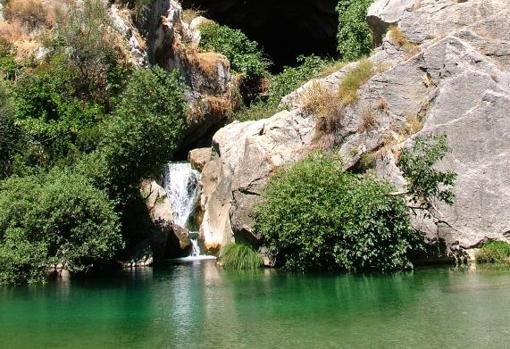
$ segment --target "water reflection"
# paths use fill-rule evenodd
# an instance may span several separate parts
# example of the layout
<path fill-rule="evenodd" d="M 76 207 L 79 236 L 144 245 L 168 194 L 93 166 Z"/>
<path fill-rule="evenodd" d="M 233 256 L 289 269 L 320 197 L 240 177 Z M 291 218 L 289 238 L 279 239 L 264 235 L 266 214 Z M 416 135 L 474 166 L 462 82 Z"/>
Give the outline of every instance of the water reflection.
<path fill-rule="evenodd" d="M 182 265 L 166 265 L 151 269 L 141 269 L 92 280 L 70 279 L 45 286 L 0 290 L 0 348 L 207 348 L 340 348 L 389 348 L 402 347 L 425 348 L 451 348 L 504 347 L 510 338 L 506 325 L 510 312 L 510 271 L 506 270 L 461 270 L 440 268 L 388 275 L 314 275 L 290 274 L 272 270 L 244 273 L 228 272 L 218 268 L 213 261 Z"/>

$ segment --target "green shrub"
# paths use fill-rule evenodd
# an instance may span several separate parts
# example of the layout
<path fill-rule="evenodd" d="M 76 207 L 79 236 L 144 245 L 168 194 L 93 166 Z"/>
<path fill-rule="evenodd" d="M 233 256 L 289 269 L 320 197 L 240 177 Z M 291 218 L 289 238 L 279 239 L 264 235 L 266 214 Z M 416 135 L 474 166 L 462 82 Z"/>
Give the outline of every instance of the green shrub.
<path fill-rule="evenodd" d="M 103 107 L 93 102 L 81 99 L 75 83 L 78 78 L 78 73 L 70 66 L 66 64 L 66 60 L 61 56 L 55 56 L 51 59 L 39 65 L 33 73 L 25 73 L 14 85 L 14 105 L 16 113 L 16 122 L 23 136 L 22 151 L 24 162 L 27 166 L 43 167 L 48 168 L 56 164 L 71 164 L 75 162 L 82 151 L 90 150 L 92 144 L 97 144 L 100 135 L 91 138 L 92 132 L 103 115 Z"/>
<path fill-rule="evenodd" d="M 121 96 L 118 107 L 108 121 L 103 132 L 103 139 L 96 154 L 87 157 L 84 161 L 92 162 L 79 166 L 90 176 L 96 179 L 97 184 L 106 188 L 115 198 L 121 198 L 134 192 L 138 192 L 136 188 L 141 180 L 160 173 L 162 166 L 167 162 L 171 160 L 174 153 L 178 148 L 185 133 L 186 121 L 186 103 L 184 97 L 184 88 L 176 71 L 169 73 L 158 67 L 151 69 L 141 69 L 134 72 Z"/>
<path fill-rule="evenodd" d="M 394 189 L 390 184 L 367 177 L 363 177 L 344 172 L 340 162 L 332 155 L 321 153 L 313 153 L 309 157 L 278 173 L 271 179 L 262 196 L 264 201 L 255 210 L 255 231 L 263 237 L 269 252 L 283 259 L 284 266 L 291 270 L 380 270 L 384 271 L 407 268 L 410 264 L 409 253 L 420 247 L 421 235 L 412 229 L 404 199 L 389 195 Z"/>
<path fill-rule="evenodd" d="M 55 170 L 51 174 L 25 177 L 12 177 L 0 183 L 0 281 L 8 284 L 42 281 L 48 269 L 59 264 L 64 265 L 72 272 L 82 271 L 101 261 L 111 260 L 119 249 L 123 247 L 118 218 L 110 201 L 105 193 L 93 187 L 86 177 L 68 172 Z"/>
<path fill-rule="evenodd" d="M 234 119 L 239 121 L 256 120 L 270 117 L 280 111 L 279 104 L 284 97 L 298 88 L 303 84 L 314 77 L 318 76 L 329 63 L 329 61 L 313 55 L 311 56 L 302 56 L 297 59 L 298 67 L 285 67 L 282 72 L 269 78 L 268 90 L 263 98 L 256 99 L 250 106 L 242 108 L 235 113 Z"/>
<path fill-rule="evenodd" d="M 410 195 L 413 203 L 421 208 L 428 209 L 434 207 L 434 201 L 437 200 L 450 205 L 453 204 L 455 196 L 452 190 L 456 180 L 457 174 L 451 171 L 440 171 L 434 168 L 434 164 L 443 159 L 446 155 L 448 151 L 447 135 L 440 135 L 431 137 L 421 137 L 417 138 L 412 148 L 403 148 L 399 162 L 399 167 L 407 181 L 407 194 Z"/>
<path fill-rule="evenodd" d="M 123 76 L 129 74 L 129 68 L 125 61 L 126 48 L 121 36 L 114 27 L 104 2 L 100 0 L 86 0 L 82 2 L 70 5 L 67 11 L 59 17 L 54 36 L 48 40 L 47 44 L 55 53 L 65 57 L 65 65 L 77 72 L 77 77 L 74 81 L 76 92 L 85 99 L 92 100 L 108 107 L 111 103 L 110 99 L 120 91 L 123 83 Z"/>
<path fill-rule="evenodd" d="M 246 245 L 242 244 L 230 244 L 223 247 L 221 252 L 220 259 L 222 264 L 225 269 L 234 270 L 254 270 L 262 267 L 263 263 L 262 259 L 258 252 L 254 250 L 250 247 Z"/>
<path fill-rule="evenodd" d="M 272 105 L 278 105 L 283 97 L 284 97 L 298 88 L 307 81 L 317 76 L 327 65 L 328 61 L 317 56 L 311 55 L 313 56 L 300 56 L 297 60 L 298 66 L 294 67 L 285 67 L 283 71 L 270 79 L 269 85 L 267 93 L 268 99 L 268 103 Z"/>
<path fill-rule="evenodd" d="M 337 11 L 339 15 L 338 46 L 338 51 L 344 60 L 353 61 L 370 54 L 372 43 L 371 32 L 368 24 L 366 21 L 367 9 L 374 0 L 340 0 L 337 6 Z"/>
<path fill-rule="evenodd" d="M 502 241 L 488 241 L 482 245 L 480 249 L 476 255 L 476 261 L 480 263 L 510 263 L 510 244 L 506 242 Z"/>
<path fill-rule="evenodd" d="M 239 30 L 234 29 L 212 22 L 208 22 L 200 25 L 201 34 L 200 49 L 204 51 L 212 51 L 220 53 L 227 57 L 230 62 L 233 71 L 243 74 L 246 78 L 251 79 L 259 78 L 266 75 L 269 64 L 267 60 L 263 57 L 263 53 L 256 42 L 248 39 L 244 33 Z"/>
<path fill-rule="evenodd" d="M 0 179 L 3 179 L 11 174 L 13 160 L 17 145 L 18 131 L 14 123 L 14 114 L 12 109 L 12 105 L 5 83 L 1 82 L 0 85 Z"/>

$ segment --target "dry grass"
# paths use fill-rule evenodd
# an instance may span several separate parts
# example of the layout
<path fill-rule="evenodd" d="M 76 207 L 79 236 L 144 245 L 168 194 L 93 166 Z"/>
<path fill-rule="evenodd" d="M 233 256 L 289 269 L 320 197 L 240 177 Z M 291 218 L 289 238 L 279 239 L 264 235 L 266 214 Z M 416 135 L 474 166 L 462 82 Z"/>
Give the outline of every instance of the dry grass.
<path fill-rule="evenodd" d="M 191 23 L 194 19 L 204 15 L 205 13 L 205 11 L 198 9 L 190 8 L 192 9 L 187 9 L 183 11 L 182 20 L 186 23 Z"/>
<path fill-rule="evenodd" d="M 382 97 L 380 97 L 377 102 L 376 106 L 377 110 L 382 111 L 383 111 L 388 109 L 388 104 L 386 100 Z"/>
<path fill-rule="evenodd" d="M 363 110 L 361 114 L 361 117 L 360 124 L 358 128 L 358 132 L 368 132 L 374 129 L 377 125 L 377 118 L 371 106 L 366 106 Z"/>
<path fill-rule="evenodd" d="M 415 115 L 410 115 L 406 117 L 406 121 L 405 124 L 403 131 L 405 135 L 412 135 L 417 133 L 422 130 L 422 129 L 424 125 L 423 120 L 419 117 Z"/>
<path fill-rule="evenodd" d="M 30 30 L 46 25 L 46 10 L 44 5 L 41 0 L 10 0 L 5 7 L 4 14 L 5 12 L 5 18 L 9 21 L 15 20 L 19 22 Z"/>
<path fill-rule="evenodd" d="M 14 56 L 16 60 L 20 61 L 26 58 L 34 55 L 41 45 L 39 41 L 28 34 L 23 30 L 22 26 L 19 22 L 15 21 L 10 22 L 4 21 L 0 23 L 0 38 L 4 41 L 6 45 L 10 46 L 11 50 L 10 54 Z"/>
<path fill-rule="evenodd" d="M 4 12 L 6 21 L 0 22 L 0 37 L 10 43 L 14 49 L 12 53 L 17 60 L 22 60 L 34 55 L 41 46 L 42 36 L 55 26 L 57 20 L 62 14 L 69 2 L 66 0 L 10 0 L 5 7 Z"/>
<path fill-rule="evenodd" d="M 374 70 L 373 63 L 367 59 L 362 59 L 355 68 L 346 73 L 339 85 L 339 96 L 340 102 L 344 105 L 349 105 L 357 102 L 358 98 L 358 92 L 359 88 L 371 78 L 374 74 Z"/>
<path fill-rule="evenodd" d="M 327 147 L 330 142 L 325 140 L 323 136 L 334 132 L 340 125 L 344 117 L 344 108 L 338 97 L 337 93 L 331 88 L 320 82 L 314 82 L 311 87 L 307 90 L 301 98 L 301 107 L 304 113 L 308 115 L 313 115 L 317 118 L 316 131 L 316 138 L 322 140 L 324 147 Z"/>
<path fill-rule="evenodd" d="M 219 117 L 222 117 L 228 114 L 234 108 L 232 100 L 227 97 L 223 96 L 215 96 L 209 95 L 211 96 L 205 96 L 205 101 L 208 103 L 211 115 Z"/>
<path fill-rule="evenodd" d="M 320 82 L 314 82 L 308 90 L 301 96 L 300 105 L 304 113 L 308 115 L 313 115 L 318 118 L 317 127 L 318 130 L 324 133 L 328 133 L 334 131 L 342 121 L 344 116 L 344 112 L 343 107 L 338 98 L 337 93 L 331 88 L 325 84 Z"/>
<path fill-rule="evenodd" d="M 188 55 L 194 55 L 189 57 L 191 58 L 205 75 L 212 78 L 216 78 L 218 75 L 218 66 L 221 65 L 225 67 L 229 67 L 230 63 L 224 56 L 218 53 L 214 52 L 200 52 L 193 50 L 188 50 Z"/>
<path fill-rule="evenodd" d="M 327 65 L 319 74 L 318 77 L 326 77 L 332 74 L 337 72 L 345 66 L 348 63 L 344 61 L 337 61 Z"/>
<path fill-rule="evenodd" d="M 418 46 L 410 42 L 406 35 L 402 31 L 398 26 L 394 25 L 390 27 L 388 32 L 388 36 L 391 42 L 401 48 L 405 52 L 409 55 L 415 55 L 420 51 Z"/>
<path fill-rule="evenodd" d="M 52 28 L 56 23 L 57 19 L 60 15 L 66 1 L 52 0 L 9 0 L 4 10 L 5 18 L 9 21 L 14 21 L 18 22 L 29 31 L 39 28 Z"/>

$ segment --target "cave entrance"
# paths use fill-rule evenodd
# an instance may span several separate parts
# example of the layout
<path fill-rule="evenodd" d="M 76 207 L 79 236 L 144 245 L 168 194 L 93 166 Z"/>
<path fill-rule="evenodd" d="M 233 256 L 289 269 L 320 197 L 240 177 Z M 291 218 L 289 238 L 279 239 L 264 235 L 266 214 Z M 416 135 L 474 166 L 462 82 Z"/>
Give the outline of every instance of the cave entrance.
<path fill-rule="evenodd" d="M 315 54 L 321 56 L 336 56 L 336 35 L 338 24 L 338 17 L 334 9 L 339 0 L 182 0 L 184 9 L 198 9 L 204 12 L 207 17 L 217 22 L 243 31 L 249 38 L 258 42 L 273 62 L 272 71 L 277 72 L 287 65 L 295 65 L 297 56 Z"/>

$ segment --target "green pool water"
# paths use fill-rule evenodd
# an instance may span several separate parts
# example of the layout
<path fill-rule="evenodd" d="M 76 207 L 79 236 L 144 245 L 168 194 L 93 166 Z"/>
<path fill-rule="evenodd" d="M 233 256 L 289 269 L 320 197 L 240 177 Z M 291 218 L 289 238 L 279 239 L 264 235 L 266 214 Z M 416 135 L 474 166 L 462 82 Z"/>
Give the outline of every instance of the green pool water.
<path fill-rule="evenodd" d="M 54 282 L 42 287 L 0 289 L 0 348 L 276 348 L 510 348 L 510 270 L 458 270 L 446 268 L 420 269 L 413 272 L 388 275 L 306 275 L 269 271 L 257 273 L 240 273 L 226 272 L 216 267 L 214 261 L 182 265 L 168 265 L 95 279 Z"/>

